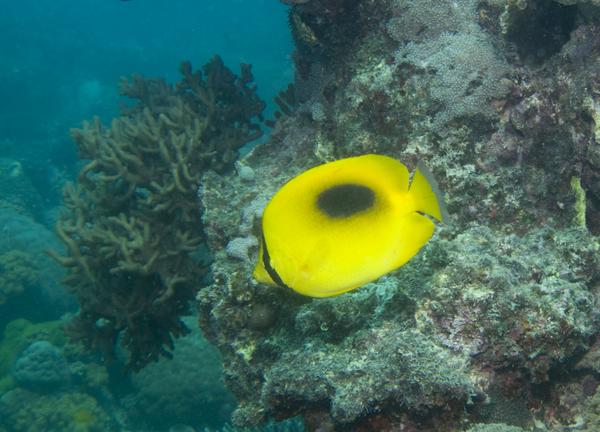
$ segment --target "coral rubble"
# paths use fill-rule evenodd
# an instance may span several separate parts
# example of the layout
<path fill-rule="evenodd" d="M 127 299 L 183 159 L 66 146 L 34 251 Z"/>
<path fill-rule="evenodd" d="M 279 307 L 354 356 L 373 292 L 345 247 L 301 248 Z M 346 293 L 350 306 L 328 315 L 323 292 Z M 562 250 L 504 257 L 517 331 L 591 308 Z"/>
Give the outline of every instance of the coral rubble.
<path fill-rule="evenodd" d="M 180 317 L 186 313 L 206 271 L 201 258 L 203 232 L 195 197 L 202 173 L 210 169 L 223 173 L 232 167 L 240 147 L 260 136 L 261 131 L 255 120 L 262 112 L 264 104 L 257 96 L 249 65 L 242 65 L 240 77 L 233 74 L 217 56 L 196 72 L 187 61 L 181 64 L 182 79 L 174 86 L 161 79 L 149 79 L 138 76 L 122 82 L 120 92 L 138 102 L 106 127 L 97 118 L 72 131 L 72 136 L 86 165 L 81 169 L 75 184 L 68 184 L 64 190 L 66 210 L 58 221 L 57 232 L 67 248 L 66 255 L 52 254 L 68 271 L 66 282 L 79 301 L 81 309 L 69 327 L 72 336 L 112 357 L 118 338 L 129 354 L 127 365 L 135 371 L 162 355 L 168 355 L 173 346 L 173 339 L 188 332 Z"/>
<path fill-rule="evenodd" d="M 550 430 L 587 422 L 594 429 L 598 370 L 598 335 L 600 331 L 600 167 L 598 147 L 600 140 L 600 6 L 593 2 L 539 0 L 385 1 L 313 0 L 305 2 L 290 1 L 290 26 L 295 40 L 296 83 L 284 93 L 293 92 L 293 110 L 283 103 L 269 142 L 256 147 L 241 163 L 257 174 L 245 179 L 238 173 L 205 172 L 200 191 L 208 244 L 215 253 L 211 288 L 197 293 L 202 331 L 224 356 L 226 382 L 240 401 L 233 420 L 240 425 L 260 424 L 270 417 L 281 418 L 303 415 L 308 431 L 404 431 L 519 431 L 542 425 Z M 413 166 L 421 159 L 433 170 L 446 194 L 452 219 L 414 259 L 398 271 L 356 291 L 331 299 L 308 299 L 282 289 L 258 285 L 252 278 L 252 259 L 257 253 L 261 210 L 268 198 L 291 177 L 322 161 L 368 153 L 386 154 Z"/>

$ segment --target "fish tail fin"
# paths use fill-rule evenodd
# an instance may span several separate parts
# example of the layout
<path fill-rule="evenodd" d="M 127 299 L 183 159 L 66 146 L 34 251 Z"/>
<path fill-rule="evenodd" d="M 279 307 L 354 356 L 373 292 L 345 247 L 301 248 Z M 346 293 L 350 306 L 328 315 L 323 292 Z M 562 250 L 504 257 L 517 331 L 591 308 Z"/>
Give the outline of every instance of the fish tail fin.
<path fill-rule="evenodd" d="M 413 176 L 409 191 L 414 198 L 417 204 L 417 211 L 424 213 L 433 217 L 439 221 L 447 220 L 448 214 L 444 201 L 443 196 L 433 175 L 427 167 L 420 161 Z"/>

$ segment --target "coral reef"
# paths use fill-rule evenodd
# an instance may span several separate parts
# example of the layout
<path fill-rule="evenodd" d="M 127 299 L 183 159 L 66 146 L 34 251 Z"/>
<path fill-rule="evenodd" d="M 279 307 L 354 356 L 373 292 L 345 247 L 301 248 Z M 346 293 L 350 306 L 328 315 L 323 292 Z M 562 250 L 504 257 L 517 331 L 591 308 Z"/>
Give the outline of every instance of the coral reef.
<path fill-rule="evenodd" d="M 61 244 L 53 233 L 30 217 L 12 208 L 0 207 L 0 227 L 2 227 L 0 239 L 0 304 L 0 330 L 9 322 L 17 318 L 23 318 L 41 321 L 56 319 L 68 309 L 71 304 L 71 300 L 60 283 L 64 274 L 63 269 L 44 253 L 47 248 L 61 249 Z M 9 290 L 14 293 L 21 292 L 17 296 L 7 295 Z"/>
<path fill-rule="evenodd" d="M 67 210 L 60 219 L 56 229 L 67 249 L 67 255 L 52 254 L 69 271 L 65 281 L 78 299 L 81 309 L 70 325 L 70 334 L 90 347 L 101 350 L 108 359 L 112 358 L 118 337 L 122 335 L 120 343 L 128 352 L 127 366 L 135 371 L 173 350 L 173 339 L 189 332 L 179 317 L 187 313 L 195 292 L 201 287 L 206 265 L 202 258 L 203 233 L 195 197 L 202 173 L 210 169 L 223 173 L 232 167 L 240 147 L 260 136 L 261 131 L 256 121 L 265 105 L 257 96 L 249 65 L 242 65 L 239 78 L 226 68 L 219 57 L 215 57 L 200 70 L 195 72 L 187 61 L 181 64 L 182 79 L 174 86 L 161 79 L 148 79 L 138 76 L 122 82 L 121 93 L 137 101 L 106 128 L 97 118 L 72 131 L 72 136 L 86 165 L 81 169 L 76 184 L 68 184 L 64 191 Z"/>
<path fill-rule="evenodd" d="M 17 319 L 9 323 L 4 330 L 0 344 L 0 378 L 9 375 L 19 355 L 30 345 L 38 341 L 45 341 L 55 346 L 62 347 L 65 343 L 65 337 L 62 329 L 63 323 L 60 321 L 54 321 L 39 323 L 32 323 L 24 319 Z"/>
<path fill-rule="evenodd" d="M 64 431 L 124 430 L 127 417 L 111 392 L 116 388 L 111 386 L 107 369 L 92 355 L 81 346 L 69 343 L 64 331 L 64 321 L 54 321 L 34 324 L 22 319 L 11 322 L 7 325 L 0 344 L 0 430 L 4 429 L 12 431 Z"/>
<path fill-rule="evenodd" d="M 100 407 L 95 399 L 88 395 L 81 393 L 64 393 L 56 395 L 42 395 L 23 389 L 14 389 L 0 396 L 0 425 L 4 425 L 9 430 L 17 432 L 34 432 L 38 431 L 59 432 L 99 432 L 114 430 L 115 425 L 106 412 Z"/>
<path fill-rule="evenodd" d="M 240 162 L 258 175 L 243 179 L 240 173 L 205 172 L 199 192 L 209 247 L 215 251 L 210 288 L 197 293 L 200 325 L 205 336 L 218 347 L 224 358 L 226 383 L 241 402 L 232 417 L 236 425 L 259 425 L 272 416 L 278 419 L 302 415 L 308 431 L 416 430 L 421 431 L 515 431 L 541 427 L 556 431 L 573 424 L 593 430 L 593 415 L 584 415 L 598 386 L 600 314 L 600 165 L 598 151 L 600 116 L 600 6 L 594 2 L 540 0 L 380 1 L 313 0 L 306 2 L 290 1 L 290 23 L 296 46 L 296 77 L 292 92 L 293 109 L 282 102 L 269 142 L 257 147 Z M 307 299 L 279 288 L 261 286 L 251 279 L 252 259 L 257 252 L 261 209 L 272 194 L 291 177 L 323 161 L 371 152 L 393 156 L 412 167 L 422 159 L 434 173 L 446 195 L 452 219 L 412 261 L 397 271 L 354 292 L 330 299 Z"/>
<path fill-rule="evenodd" d="M 205 428 L 200 430 L 199 432 L 304 432 L 305 430 L 302 420 L 297 417 L 292 419 L 288 419 L 280 422 L 270 422 L 260 427 L 238 427 L 228 424 L 219 429 Z M 168 432 L 177 432 L 179 431 L 174 429 Z M 186 430 L 186 432 L 192 432 L 187 430 Z"/>
<path fill-rule="evenodd" d="M 331 401 L 331 417 L 338 423 L 348 423 L 371 411 L 392 401 L 408 409 L 419 410 L 433 407 L 447 409 L 447 404 L 460 404 L 468 400 L 473 389 L 465 373 L 462 358 L 452 354 L 421 333 L 405 328 L 402 324 L 385 322 L 376 327 L 357 332 L 326 352 L 314 350 L 306 346 L 296 350 L 289 350 L 270 369 L 266 375 L 261 402 L 275 412 L 284 412 L 294 408 L 294 401 L 304 400 L 308 404 L 318 405 L 327 400 Z"/>
<path fill-rule="evenodd" d="M 600 318 L 600 306 L 594 292 L 587 289 L 600 275 L 600 243 L 585 231 L 576 229 L 556 230 L 548 228 L 532 230 L 521 238 L 513 234 L 504 236 L 485 227 L 466 229 L 448 244 L 444 240 L 437 246 L 444 249 L 448 265 L 436 272 L 425 301 L 419 305 L 416 315 L 421 327 L 434 326 L 437 336 L 444 339 L 444 345 L 468 350 L 477 356 L 477 361 L 490 366 L 495 370 L 502 370 L 509 366 L 519 375 L 518 379 L 536 383 L 547 382 L 549 370 L 587 348 L 589 339 L 596 331 Z M 523 387 L 515 390 L 523 395 Z"/>
<path fill-rule="evenodd" d="M 585 432 L 592 432 L 596 430 L 600 427 L 600 392 L 597 392 L 593 395 L 592 395 L 584 406 L 585 410 L 583 415 L 585 419 L 586 428 L 582 430 Z"/>
<path fill-rule="evenodd" d="M 192 330 L 190 334 L 180 338 L 176 342 L 172 360 L 163 358 L 157 362 L 149 365 L 136 374 L 132 376 L 133 392 L 128 398 L 131 405 L 138 414 L 137 425 L 147 425 L 143 428 L 153 429 L 160 428 L 166 430 L 174 419 L 197 428 L 202 426 L 214 428 L 222 426 L 228 419 L 235 405 L 235 399 L 222 383 L 222 368 L 220 355 L 201 335 L 194 318 L 186 318 L 185 322 Z"/>
<path fill-rule="evenodd" d="M 7 300 L 10 297 L 19 295 L 37 283 L 39 279 L 39 272 L 31 255 L 22 251 L 14 250 L 0 255 L 0 305 L 4 304 Z"/>
<path fill-rule="evenodd" d="M 476 425 L 466 431 L 468 432 L 523 432 L 524 429 L 517 427 L 504 424 L 500 424 L 494 423 L 496 424 L 486 424 Z"/>
<path fill-rule="evenodd" d="M 218 250 L 214 266 L 215 282 L 213 289 L 200 292 L 201 324 L 214 341 L 218 341 L 226 359 L 228 380 L 242 401 L 235 418 L 244 424 L 260 421 L 265 408 L 278 415 L 293 414 L 301 410 L 330 404 L 333 422 L 345 425 L 395 402 L 414 412 L 435 408 L 440 400 L 451 406 L 461 405 L 473 394 L 491 393 L 495 386 L 502 386 L 503 393 L 496 396 L 493 420 L 506 422 L 515 421 L 517 407 L 502 401 L 518 396 L 533 396 L 535 383 L 547 383 L 552 370 L 561 368 L 564 362 L 584 351 L 600 320 L 596 294 L 587 288 L 600 276 L 599 243 L 580 227 L 535 229 L 523 237 L 498 232 L 484 226 L 474 227 L 449 238 L 438 238 L 400 272 L 339 298 L 308 301 L 277 289 L 256 286 L 248 277 L 252 263 L 229 256 L 224 246 L 226 234 L 247 236 L 251 234 L 257 190 L 269 189 L 273 177 L 283 179 L 298 159 L 266 161 L 273 148 L 257 148 L 248 162 L 261 159 L 263 172 L 269 173 L 258 187 L 244 189 L 242 180 L 234 176 L 220 178 L 215 174 L 205 176 L 204 197 L 209 210 L 204 217 L 222 221 L 210 245 Z M 238 222 L 227 223 L 223 210 L 226 201 L 241 210 Z M 265 325 L 255 326 L 256 313 L 272 315 Z M 481 420 L 491 415 L 488 411 L 472 409 L 472 416 Z M 255 387 L 261 381 L 261 401 L 256 402 Z M 292 153 L 302 158 L 304 141 Z M 525 408 L 522 427 L 532 420 Z M 414 417 L 407 424 L 420 424 Z"/>
<path fill-rule="evenodd" d="M 17 359 L 14 366 L 13 375 L 18 384 L 25 387 L 36 388 L 58 389 L 69 381 L 70 377 L 70 371 L 68 366 L 59 349 L 47 341 L 40 340 L 33 343 L 24 350 Z"/>
<path fill-rule="evenodd" d="M 20 161 L 11 159 L 0 158 L 0 198 L 0 208 L 8 208 L 18 211 L 20 214 L 28 216 L 41 216 L 43 199 L 28 178 Z"/>

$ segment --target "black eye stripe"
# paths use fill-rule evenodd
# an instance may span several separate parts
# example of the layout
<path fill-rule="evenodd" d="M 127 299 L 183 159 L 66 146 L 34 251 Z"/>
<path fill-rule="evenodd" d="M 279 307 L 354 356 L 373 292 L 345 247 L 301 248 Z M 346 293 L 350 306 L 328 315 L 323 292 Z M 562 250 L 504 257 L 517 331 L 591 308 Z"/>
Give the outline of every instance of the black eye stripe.
<path fill-rule="evenodd" d="M 261 236 L 261 240 L 263 248 L 263 252 L 262 257 L 264 267 L 267 272 L 273 281 L 278 285 L 284 288 L 292 289 L 284 283 L 279 275 L 275 269 L 271 266 L 269 253 L 268 250 L 264 235 L 264 232 Z"/>
<path fill-rule="evenodd" d="M 346 183 L 333 186 L 322 191 L 317 198 L 317 206 L 320 211 L 331 218 L 345 218 L 370 208 L 374 205 L 375 199 L 375 192 L 370 188 L 363 185 L 351 183 Z"/>

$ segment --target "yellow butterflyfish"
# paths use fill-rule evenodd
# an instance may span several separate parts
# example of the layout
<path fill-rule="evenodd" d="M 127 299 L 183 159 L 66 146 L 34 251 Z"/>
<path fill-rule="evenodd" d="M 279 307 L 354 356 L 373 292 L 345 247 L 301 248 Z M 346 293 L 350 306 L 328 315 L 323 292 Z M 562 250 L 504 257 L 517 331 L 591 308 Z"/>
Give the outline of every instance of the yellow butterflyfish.
<path fill-rule="evenodd" d="M 431 218 L 441 222 L 446 218 L 445 205 L 434 178 L 420 162 L 411 179 L 406 165 L 390 157 L 370 154 L 362 156 L 346 158 L 311 168 L 287 182 L 272 198 L 264 210 L 262 220 L 262 236 L 258 260 L 253 274 L 257 281 L 289 288 L 309 297 L 326 297 L 338 295 L 362 286 L 404 265 L 424 246 L 434 233 L 435 225 Z"/>

